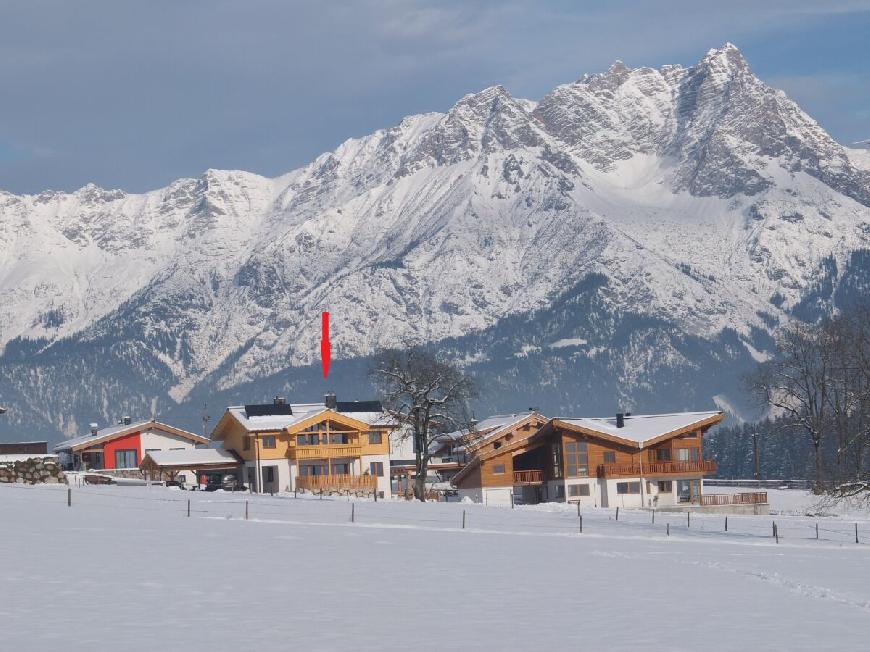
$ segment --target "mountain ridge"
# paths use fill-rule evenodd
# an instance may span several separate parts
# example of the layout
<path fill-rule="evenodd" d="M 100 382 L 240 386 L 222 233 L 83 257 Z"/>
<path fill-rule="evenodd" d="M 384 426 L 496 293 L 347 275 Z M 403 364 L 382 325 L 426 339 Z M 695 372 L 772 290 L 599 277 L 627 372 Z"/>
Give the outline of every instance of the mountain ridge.
<path fill-rule="evenodd" d="M 622 63 L 555 88 L 537 101 L 514 98 L 498 84 L 463 97 L 447 112 L 409 116 L 396 125 L 344 143 L 302 167 L 272 179 L 241 171 L 213 170 L 140 195 L 88 185 L 75 192 L 17 196 L 0 191 L 0 343 L 41 341 L 33 360 L 35 368 L 56 349 L 96 342 L 135 354 L 130 376 L 158 368 L 162 384 L 147 390 L 181 405 L 208 391 L 222 392 L 315 363 L 319 346 L 319 311 L 333 314 L 333 352 L 339 360 L 362 359 L 381 348 L 409 343 L 435 346 L 494 328 L 510 317 L 547 309 L 592 277 L 606 278 L 600 311 L 653 320 L 662 328 L 713 343 L 729 328 L 744 349 L 737 357 L 764 358 L 766 336 L 802 302 L 827 258 L 842 275 L 854 252 L 870 248 L 870 165 L 860 150 L 841 147 L 792 101 L 756 78 L 735 45 L 709 50 L 694 67 L 630 68 Z M 606 369 L 623 382 L 620 401 L 630 403 L 633 389 L 648 385 L 647 368 L 625 360 Z M 95 411 L 109 412 L 114 390 L 101 389 L 91 397 Z M 21 380 L 14 389 L 26 404 L 38 405 L 38 395 Z M 479 350 L 466 361 L 470 369 L 496 363 Z M 567 333 L 565 339 L 593 340 L 595 333 Z M 42 420 L 60 427 L 57 414 Z"/>

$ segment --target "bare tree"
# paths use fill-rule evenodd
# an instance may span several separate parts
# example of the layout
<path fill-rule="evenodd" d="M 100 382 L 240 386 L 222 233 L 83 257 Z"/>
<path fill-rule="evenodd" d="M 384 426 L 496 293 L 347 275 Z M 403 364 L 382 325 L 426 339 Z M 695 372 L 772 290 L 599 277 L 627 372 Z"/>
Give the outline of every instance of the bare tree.
<path fill-rule="evenodd" d="M 785 422 L 797 426 L 809 436 L 813 447 L 815 492 L 820 493 L 823 489 L 823 469 L 822 446 L 830 411 L 830 396 L 832 377 L 832 348 L 829 344 L 827 332 L 815 326 L 796 321 L 783 328 L 777 333 L 776 342 L 779 355 L 761 366 L 751 380 L 751 385 L 761 401 L 786 416 Z"/>
<path fill-rule="evenodd" d="M 432 445 L 440 435 L 448 431 L 462 429 L 471 421 L 467 402 L 477 395 L 474 383 L 455 365 L 441 361 L 429 353 L 415 349 L 401 351 L 387 351 L 377 357 L 370 373 L 378 388 L 386 411 L 400 424 L 406 426 L 414 442 L 416 474 L 414 492 L 417 499 L 425 502 L 425 484 L 429 461 L 432 455 Z"/>

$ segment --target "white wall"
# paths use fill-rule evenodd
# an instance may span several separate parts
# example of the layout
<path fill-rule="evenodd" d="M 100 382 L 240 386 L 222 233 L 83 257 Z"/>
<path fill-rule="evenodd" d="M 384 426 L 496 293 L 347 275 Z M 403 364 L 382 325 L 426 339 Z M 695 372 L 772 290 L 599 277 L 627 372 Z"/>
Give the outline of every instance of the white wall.
<path fill-rule="evenodd" d="M 408 428 L 401 428 L 393 431 L 389 434 L 390 452 L 389 458 L 395 460 L 415 460 L 415 455 L 413 445 L 413 439 L 408 432 Z"/>
<path fill-rule="evenodd" d="M 482 501 L 485 505 L 494 506 L 511 506 L 511 496 L 513 491 L 513 487 L 496 487 L 494 488 L 484 488 L 482 491 Z"/>
<path fill-rule="evenodd" d="M 601 505 L 601 484 L 599 480 L 592 477 L 586 478 L 571 478 L 565 480 L 565 491 L 566 501 L 570 502 L 573 504 L 580 503 L 582 507 L 597 507 Z M 582 485 L 585 484 L 589 486 L 589 496 L 572 496 L 570 492 L 570 487 L 574 485 Z"/>
<path fill-rule="evenodd" d="M 191 449 L 195 448 L 195 444 L 187 439 L 159 431 L 155 430 L 143 430 L 140 434 L 140 438 L 141 454 L 143 459 L 147 451 L 152 450 Z"/>
<path fill-rule="evenodd" d="M 383 476 L 378 478 L 377 485 L 378 491 L 383 493 L 386 499 L 391 498 L 390 455 L 365 455 L 360 457 L 361 475 L 370 471 L 370 462 L 381 462 L 383 469 Z"/>

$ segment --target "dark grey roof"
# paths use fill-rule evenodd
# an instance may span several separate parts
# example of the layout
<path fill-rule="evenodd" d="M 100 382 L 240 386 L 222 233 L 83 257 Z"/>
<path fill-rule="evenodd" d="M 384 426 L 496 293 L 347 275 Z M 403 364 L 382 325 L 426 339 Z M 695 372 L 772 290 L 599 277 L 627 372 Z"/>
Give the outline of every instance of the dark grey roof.
<path fill-rule="evenodd" d="M 292 406 L 289 404 L 281 404 L 269 403 L 267 404 L 249 404 L 244 406 L 244 409 L 248 417 L 261 416 L 286 415 L 293 415 Z"/>
<path fill-rule="evenodd" d="M 371 400 L 373 401 L 338 401 L 336 405 L 336 411 L 348 413 L 361 412 L 383 412 L 381 401 Z"/>

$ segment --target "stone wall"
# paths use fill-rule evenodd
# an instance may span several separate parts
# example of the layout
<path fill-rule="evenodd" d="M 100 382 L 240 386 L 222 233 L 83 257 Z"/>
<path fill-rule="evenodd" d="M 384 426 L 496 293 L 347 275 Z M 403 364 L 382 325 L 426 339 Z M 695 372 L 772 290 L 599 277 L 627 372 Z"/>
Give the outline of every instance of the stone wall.
<path fill-rule="evenodd" d="M 61 483 L 66 485 L 67 481 L 63 471 L 54 457 L 42 458 L 38 456 L 33 458 L 11 462 L 0 462 L 0 483 L 11 483 L 20 482 L 30 484 L 46 483 L 53 484 Z"/>

